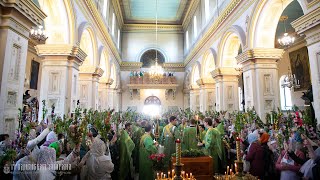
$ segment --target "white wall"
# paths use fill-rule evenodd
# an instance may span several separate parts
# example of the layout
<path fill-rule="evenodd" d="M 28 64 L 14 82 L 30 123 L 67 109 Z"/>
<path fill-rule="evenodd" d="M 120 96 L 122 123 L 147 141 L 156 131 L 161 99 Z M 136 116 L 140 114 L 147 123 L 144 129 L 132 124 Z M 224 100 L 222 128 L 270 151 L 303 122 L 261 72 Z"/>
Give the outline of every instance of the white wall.
<path fill-rule="evenodd" d="M 151 49 L 157 47 L 161 52 L 163 52 L 167 62 L 173 63 L 178 62 L 183 62 L 183 33 L 162 33 L 158 32 L 158 45 L 156 46 L 156 37 L 155 32 L 122 32 L 122 60 L 125 61 L 140 62 L 140 57 L 146 50 Z"/>

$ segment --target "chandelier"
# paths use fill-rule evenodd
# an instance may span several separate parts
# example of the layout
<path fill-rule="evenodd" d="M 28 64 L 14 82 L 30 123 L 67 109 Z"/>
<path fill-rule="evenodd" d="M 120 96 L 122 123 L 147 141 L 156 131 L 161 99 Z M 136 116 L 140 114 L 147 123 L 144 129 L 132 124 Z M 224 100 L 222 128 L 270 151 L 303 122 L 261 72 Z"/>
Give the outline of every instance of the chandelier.
<path fill-rule="evenodd" d="M 46 36 L 45 30 L 43 30 L 43 26 L 39 25 L 41 26 L 38 26 L 38 29 L 34 29 L 32 26 L 32 29 L 30 31 L 30 37 L 35 40 L 41 42 L 47 41 L 45 40 L 49 37 Z"/>
<path fill-rule="evenodd" d="M 155 50 L 156 53 L 155 64 L 153 67 L 152 65 L 149 73 L 151 77 L 151 78 L 159 80 L 162 78 L 163 74 L 163 69 L 159 64 L 158 66 L 158 61 L 157 50 Z M 158 30 L 157 25 L 158 27 L 157 12 L 157 0 L 156 1 L 156 46 L 157 48 L 158 34 Z"/>
<path fill-rule="evenodd" d="M 281 86 L 284 88 L 286 87 L 291 88 L 300 88 L 300 84 L 298 79 L 297 81 L 295 74 L 292 74 L 289 66 L 288 68 L 288 73 L 285 77 L 283 82 Z"/>
<path fill-rule="evenodd" d="M 288 16 L 284 15 L 280 17 L 280 21 L 283 22 L 284 28 L 284 33 L 282 37 L 278 39 L 279 44 L 284 47 L 287 47 L 294 43 L 295 39 L 296 38 L 292 37 L 287 33 L 286 28 L 286 21 L 288 18 Z M 284 11 L 283 4 L 283 0 L 282 3 L 282 11 Z"/>

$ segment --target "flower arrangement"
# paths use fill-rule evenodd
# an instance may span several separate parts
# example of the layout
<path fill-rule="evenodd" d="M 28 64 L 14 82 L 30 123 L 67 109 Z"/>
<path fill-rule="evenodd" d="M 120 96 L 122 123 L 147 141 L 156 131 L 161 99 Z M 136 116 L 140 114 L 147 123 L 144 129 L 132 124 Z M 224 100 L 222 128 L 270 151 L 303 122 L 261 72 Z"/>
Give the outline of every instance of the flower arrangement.
<path fill-rule="evenodd" d="M 149 157 L 149 158 L 152 162 L 153 164 L 153 168 L 155 171 L 159 171 L 163 170 L 164 166 L 164 162 L 165 154 L 161 153 L 162 154 L 151 154 Z"/>

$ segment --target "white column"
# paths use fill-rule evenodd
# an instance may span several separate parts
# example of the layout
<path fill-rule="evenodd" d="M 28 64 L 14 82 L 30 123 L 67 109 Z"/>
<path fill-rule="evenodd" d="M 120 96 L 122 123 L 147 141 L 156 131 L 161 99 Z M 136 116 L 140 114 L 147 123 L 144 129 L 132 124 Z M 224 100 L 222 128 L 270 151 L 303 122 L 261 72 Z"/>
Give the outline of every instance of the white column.
<path fill-rule="evenodd" d="M 91 109 L 97 110 L 99 106 L 98 101 L 99 103 L 98 89 L 99 83 L 99 79 L 102 75 L 103 71 L 101 68 L 91 67 L 85 67 L 81 69 L 79 81 L 80 87 L 80 104 L 82 108 Z"/>
<path fill-rule="evenodd" d="M 38 8 L 30 7 L 30 0 L 22 1 L 8 1 L 0 0 L 0 17 L 1 15 L 0 24 L 0 134 L 4 133 L 9 134 L 10 138 L 14 138 L 14 134 L 18 124 L 18 108 L 22 108 L 22 103 L 24 91 L 24 84 L 26 65 L 28 47 L 29 33 L 31 27 L 40 25 L 45 17 L 45 14 Z"/>
<path fill-rule="evenodd" d="M 194 111 L 199 111 L 200 109 L 200 93 L 199 95 L 200 90 L 198 89 L 194 89 L 190 90 L 190 109 Z"/>
<path fill-rule="evenodd" d="M 108 109 L 108 93 L 109 85 L 107 84 L 107 80 L 100 79 L 99 84 L 99 88 L 98 92 L 99 96 L 99 104 L 100 110 L 104 110 Z"/>
<path fill-rule="evenodd" d="M 254 107 L 257 113 L 264 122 L 266 114 L 267 113 L 280 106 L 279 87 L 278 62 L 281 58 L 283 53 L 283 49 L 250 49 L 237 56 L 238 63 L 242 64 L 244 83 L 245 109 Z"/>
<path fill-rule="evenodd" d="M 42 100 L 45 100 L 48 111 L 49 113 L 51 111 L 51 107 L 54 103 L 55 107 L 55 113 L 61 116 L 66 115 L 70 115 L 70 113 L 74 111 L 78 98 L 78 91 L 79 67 L 85 59 L 86 55 L 80 48 L 78 45 L 37 45 L 36 49 L 39 56 L 43 57 L 42 64 L 41 81 L 39 105 L 39 121 L 43 120 L 42 119 Z"/>
<path fill-rule="evenodd" d="M 203 114 L 204 113 L 209 110 L 213 110 L 215 102 L 215 84 L 213 79 L 212 78 L 208 79 L 202 79 L 204 78 L 197 80 L 197 83 L 200 87 L 200 93 L 199 91 L 200 99 L 200 110 Z"/>
<path fill-rule="evenodd" d="M 319 19 L 320 13 L 320 8 L 318 8 L 302 16 L 293 22 L 291 23 L 294 28 L 299 35 L 305 35 L 305 38 L 307 42 L 307 46 L 308 50 L 310 66 L 311 76 L 313 95 L 313 102 L 315 114 L 315 118 L 317 119 L 317 124 L 320 124 L 320 23 Z"/>
<path fill-rule="evenodd" d="M 184 103 L 183 101 L 184 109 L 190 108 L 190 91 L 188 89 L 184 89 L 183 91 Z"/>
<path fill-rule="evenodd" d="M 211 73 L 215 81 L 216 107 L 217 112 L 218 111 L 226 111 L 224 110 L 231 112 L 239 109 L 238 87 L 238 80 L 239 72 L 237 71 L 233 68 L 218 68 Z"/>

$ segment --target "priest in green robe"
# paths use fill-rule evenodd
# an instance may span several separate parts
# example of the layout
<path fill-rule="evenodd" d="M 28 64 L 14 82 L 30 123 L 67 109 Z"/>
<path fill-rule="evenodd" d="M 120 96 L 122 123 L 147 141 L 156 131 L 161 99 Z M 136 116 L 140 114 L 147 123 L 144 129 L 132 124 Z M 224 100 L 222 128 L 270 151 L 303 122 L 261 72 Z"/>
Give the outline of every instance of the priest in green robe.
<path fill-rule="evenodd" d="M 132 130 L 132 139 L 135 145 L 135 147 L 133 151 L 133 163 L 135 167 L 135 172 L 139 173 L 139 154 L 140 140 L 143 135 L 144 135 L 145 131 L 144 129 L 145 123 L 141 123 L 143 122 L 135 124 L 134 123 Z"/>
<path fill-rule="evenodd" d="M 147 124 L 145 128 L 145 134 L 141 137 L 139 151 L 139 180 L 151 180 L 155 179 L 154 176 L 153 166 L 152 162 L 153 163 L 149 157 L 152 153 L 153 154 L 157 153 L 156 143 L 154 143 L 154 142 L 150 134 L 151 134 L 151 128 L 152 128 L 150 124 Z"/>
<path fill-rule="evenodd" d="M 170 161 L 171 157 L 172 154 L 175 153 L 175 140 L 176 140 L 178 136 L 178 132 L 176 126 L 177 121 L 175 116 L 171 116 L 169 119 L 170 123 L 164 127 L 162 135 L 160 139 L 161 144 L 164 146 L 164 154 L 166 155 L 165 160 L 165 168 L 168 168 L 169 166 Z"/>
<path fill-rule="evenodd" d="M 203 124 L 200 124 L 199 127 L 200 136 L 200 140 L 202 143 L 205 139 L 206 132 L 205 127 Z"/>
<path fill-rule="evenodd" d="M 184 117 L 181 121 L 181 123 L 177 128 L 178 135 L 177 133 L 176 139 L 179 139 L 183 141 L 183 134 L 184 130 L 187 126 L 187 121 Z"/>
<path fill-rule="evenodd" d="M 120 164 L 119 179 L 123 180 L 132 179 L 134 178 L 134 171 L 132 158 L 131 156 L 135 146 L 134 142 L 132 140 L 129 135 L 130 133 L 131 127 L 131 123 L 127 123 L 126 125 L 125 123 L 125 130 L 122 130 L 120 138 Z"/>
<path fill-rule="evenodd" d="M 198 149 L 197 144 L 198 143 L 197 138 L 197 130 L 195 124 L 196 121 L 193 119 L 191 119 L 190 124 L 190 126 L 185 128 L 183 132 L 182 145 L 182 150 Z"/>
<path fill-rule="evenodd" d="M 212 157 L 213 159 L 213 173 L 218 173 L 219 171 L 219 167 L 221 166 L 222 154 L 222 142 L 221 137 L 219 131 L 215 128 L 213 128 L 213 122 L 211 118 L 205 118 L 204 120 L 204 124 L 207 129 L 206 135 L 205 138 L 204 143 L 203 143 L 198 143 L 198 146 L 203 146 L 203 144 L 205 145 L 205 148 L 208 153 L 208 155 Z"/>

